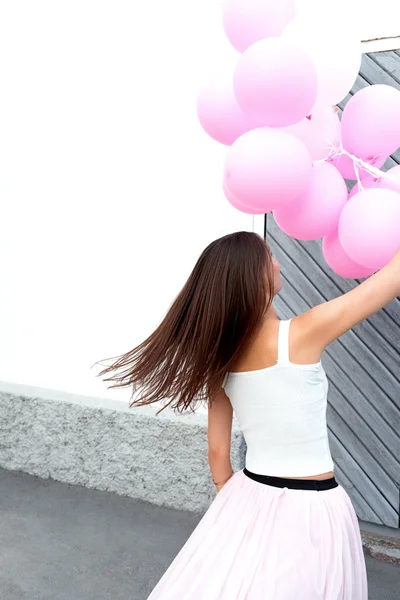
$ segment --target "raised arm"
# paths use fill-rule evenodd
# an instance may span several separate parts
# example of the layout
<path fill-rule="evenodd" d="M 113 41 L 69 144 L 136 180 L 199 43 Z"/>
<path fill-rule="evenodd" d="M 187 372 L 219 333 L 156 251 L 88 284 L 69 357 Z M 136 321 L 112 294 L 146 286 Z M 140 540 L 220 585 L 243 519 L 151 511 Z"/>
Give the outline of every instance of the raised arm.
<path fill-rule="evenodd" d="M 298 317 L 299 326 L 316 351 L 322 353 L 327 346 L 357 324 L 370 316 L 400 295 L 400 250 L 387 266 L 351 291 L 331 301 L 319 305 Z"/>

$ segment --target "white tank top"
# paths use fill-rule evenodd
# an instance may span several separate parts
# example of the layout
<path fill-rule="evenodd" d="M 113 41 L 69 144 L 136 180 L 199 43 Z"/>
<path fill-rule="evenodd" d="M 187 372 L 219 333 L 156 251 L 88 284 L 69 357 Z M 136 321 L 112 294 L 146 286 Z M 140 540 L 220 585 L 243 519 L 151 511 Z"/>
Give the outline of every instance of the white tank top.
<path fill-rule="evenodd" d="M 267 368 L 251 371 L 228 373 L 224 383 L 224 387 L 231 403 L 247 445 L 246 468 L 254 473 L 281 477 L 309 477 L 333 471 L 334 467 L 329 446 L 326 418 L 328 383 L 326 375 L 321 364 L 299 365 L 291 363 L 289 359 L 289 332 L 291 320 L 280 322 L 279 331 L 277 364 Z"/>

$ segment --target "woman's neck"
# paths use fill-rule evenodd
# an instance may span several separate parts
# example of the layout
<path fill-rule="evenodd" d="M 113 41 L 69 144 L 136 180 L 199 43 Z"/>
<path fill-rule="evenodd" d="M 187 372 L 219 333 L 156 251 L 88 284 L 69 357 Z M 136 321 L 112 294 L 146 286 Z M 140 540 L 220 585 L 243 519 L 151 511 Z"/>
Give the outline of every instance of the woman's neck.
<path fill-rule="evenodd" d="M 271 305 L 265 314 L 262 319 L 262 324 L 263 324 L 268 321 L 269 323 L 272 319 L 273 320 L 275 321 L 278 320 L 278 316 L 276 311 L 273 305 Z"/>

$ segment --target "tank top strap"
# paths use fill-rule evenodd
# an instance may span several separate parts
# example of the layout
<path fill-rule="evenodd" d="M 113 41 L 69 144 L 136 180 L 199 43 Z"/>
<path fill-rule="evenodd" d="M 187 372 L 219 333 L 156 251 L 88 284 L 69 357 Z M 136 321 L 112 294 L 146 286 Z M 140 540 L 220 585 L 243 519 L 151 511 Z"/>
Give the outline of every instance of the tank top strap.
<path fill-rule="evenodd" d="M 279 324 L 278 343 L 278 364 L 290 364 L 289 353 L 289 335 L 291 319 L 287 320 L 281 320 Z"/>

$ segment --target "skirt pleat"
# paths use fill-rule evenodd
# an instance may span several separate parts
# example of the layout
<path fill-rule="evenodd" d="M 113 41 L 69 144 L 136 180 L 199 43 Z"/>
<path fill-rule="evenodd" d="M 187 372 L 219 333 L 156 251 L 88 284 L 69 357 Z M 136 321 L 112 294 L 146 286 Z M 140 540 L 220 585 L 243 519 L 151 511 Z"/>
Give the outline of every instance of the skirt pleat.
<path fill-rule="evenodd" d="M 321 492 L 272 487 L 250 479 L 240 470 L 228 481 L 217 495 L 191 535 L 151 593 L 148 600 L 367 600 L 367 577 L 358 521 L 348 494 L 341 486 Z"/>

